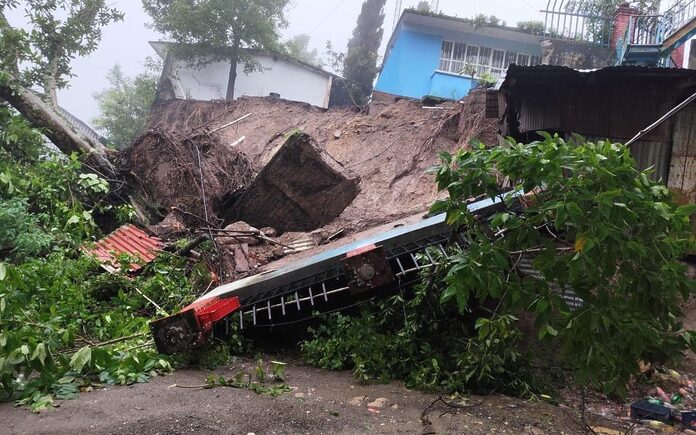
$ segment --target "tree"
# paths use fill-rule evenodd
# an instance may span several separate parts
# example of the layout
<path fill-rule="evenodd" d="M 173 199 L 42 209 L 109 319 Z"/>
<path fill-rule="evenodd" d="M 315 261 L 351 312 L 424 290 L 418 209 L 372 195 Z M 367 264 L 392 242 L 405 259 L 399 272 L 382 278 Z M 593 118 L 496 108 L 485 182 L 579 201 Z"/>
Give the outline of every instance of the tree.
<path fill-rule="evenodd" d="M 310 36 L 306 34 L 300 34 L 291 38 L 285 42 L 284 47 L 290 56 L 298 60 L 317 66 L 321 67 L 322 63 L 319 57 L 318 49 L 309 49 Z"/>
<path fill-rule="evenodd" d="M 534 20 L 530 21 L 525 21 L 517 22 L 517 28 L 522 30 L 526 30 L 532 33 L 539 34 L 543 33 L 545 29 L 544 21 Z"/>
<path fill-rule="evenodd" d="M 351 38 L 348 43 L 343 69 L 344 77 L 348 83 L 356 102 L 361 105 L 367 104 L 373 88 L 373 84 L 378 72 L 378 52 L 383 36 L 384 8 L 386 0 L 365 0 Z"/>
<path fill-rule="evenodd" d="M 24 0 L 0 0 L 0 90 L 0 97 L 11 105 L 36 127 L 41 128 L 48 138 L 62 151 L 68 153 L 79 151 L 84 153 L 105 172 L 113 174 L 114 170 L 107 157 L 107 150 L 102 144 L 78 134 L 70 124 L 57 113 L 57 90 L 66 87 L 72 74 L 70 63 L 75 57 L 88 55 L 96 49 L 102 35 L 102 28 L 112 22 L 120 20 L 124 17 L 119 11 L 109 6 L 105 0 Z M 25 7 L 28 29 L 12 27 L 4 12 L 18 8 L 21 3 Z"/>
<path fill-rule="evenodd" d="M 289 0 L 201 0 L 194 2 L 187 0 L 142 0 L 144 9 L 152 18 L 154 28 L 173 40 L 176 44 L 173 48 L 173 53 L 177 56 L 195 62 L 225 59 L 230 62 L 226 99 L 233 99 L 238 64 L 243 62 L 246 73 L 257 70 L 261 67 L 246 49 L 276 50 L 280 48 L 278 30 L 287 25 L 283 11 Z"/>
<path fill-rule="evenodd" d="M 136 136 L 142 133 L 149 110 L 154 101 L 157 87 L 158 77 L 155 71 L 159 70 L 157 65 L 151 58 L 146 63 L 147 71 L 139 74 L 132 78 L 125 75 L 117 63 L 106 75 L 111 87 L 94 95 L 99 104 L 100 115 L 92 120 L 95 126 L 103 132 L 107 138 L 116 148 L 121 149 L 128 147 Z"/>

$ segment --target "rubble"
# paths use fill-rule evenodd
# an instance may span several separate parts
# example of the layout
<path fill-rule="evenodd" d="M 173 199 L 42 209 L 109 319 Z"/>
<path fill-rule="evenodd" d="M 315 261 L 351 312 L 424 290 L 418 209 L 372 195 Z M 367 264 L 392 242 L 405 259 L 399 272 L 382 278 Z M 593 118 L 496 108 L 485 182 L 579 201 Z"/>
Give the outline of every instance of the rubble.
<path fill-rule="evenodd" d="M 485 118 L 485 91 L 474 91 L 461 102 L 447 102 L 440 105 L 441 110 L 425 110 L 420 102 L 400 100 L 386 107 L 389 116 L 370 116 L 346 107 L 324 110 L 305 104 L 277 99 L 243 97 L 235 101 L 169 101 L 155 108 L 149 119 L 148 129 L 122 157 L 132 172 L 133 183 L 144 186 L 151 206 L 159 209 L 164 220 L 149 228 L 158 236 L 168 241 L 212 233 L 223 257 L 220 273 L 221 284 L 248 276 L 267 263 L 349 237 L 354 234 L 427 211 L 438 195 L 433 176 L 425 171 L 438 162 L 440 151 L 453 151 L 464 146 L 475 136 L 494 143 L 497 129 L 496 121 Z M 236 233 L 233 241 L 225 230 L 242 229 L 234 226 L 240 221 L 276 242 L 261 239 L 258 235 Z"/>

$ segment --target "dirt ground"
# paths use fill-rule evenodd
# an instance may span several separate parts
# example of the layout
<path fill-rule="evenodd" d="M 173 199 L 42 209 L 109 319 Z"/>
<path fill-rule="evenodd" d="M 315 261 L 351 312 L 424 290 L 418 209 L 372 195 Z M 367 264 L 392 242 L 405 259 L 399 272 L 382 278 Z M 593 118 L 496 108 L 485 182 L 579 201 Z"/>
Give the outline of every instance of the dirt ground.
<path fill-rule="evenodd" d="M 9 403 L 0 404 L 1 434 L 73 434 L 81 431 L 92 434 L 178 434 L 189 433 L 212 434 L 349 434 L 371 433 L 390 434 L 586 434 L 577 404 L 577 391 L 566 391 L 560 405 L 519 399 L 497 394 L 486 397 L 465 395 L 464 408 L 456 409 L 439 402 L 431 406 L 440 396 L 407 389 L 402 383 L 364 385 L 357 383 L 350 372 L 333 372 L 306 366 L 287 355 L 264 355 L 263 361 L 279 360 L 287 362 L 286 382 L 293 390 L 276 398 L 265 395 L 258 395 L 249 390 L 219 387 L 214 389 L 182 388 L 202 385 L 210 373 L 230 378 L 242 369 L 251 370 L 255 365 L 254 361 L 242 358 L 234 360 L 232 364 L 210 371 L 188 368 L 180 369 L 169 375 L 157 377 L 147 383 L 124 387 L 113 386 L 81 394 L 76 400 L 61 401 L 59 407 L 39 414 L 33 414 L 26 408 L 18 408 Z M 586 421 L 597 433 L 607 435 L 631 434 L 636 435 L 657 433 L 645 427 L 633 424 L 628 418 L 630 400 L 624 403 L 609 400 L 598 394 L 589 394 L 586 400 Z M 683 374 L 696 378 L 696 356 L 689 354 L 675 367 Z M 696 298 L 684 305 L 686 329 L 696 329 Z M 370 410 L 368 403 L 380 397 L 388 400 L 383 408 Z M 425 417 L 431 424 L 423 423 L 424 410 L 430 408 Z"/>
<path fill-rule="evenodd" d="M 349 372 L 330 372 L 290 362 L 286 371 L 287 382 L 294 390 L 275 398 L 265 395 L 257 395 L 249 390 L 218 387 L 213 389 L 171 387 L 172 385 L 193 386 L 203 384 L 209 372 L 191 369 L 178 370 L 171 375 L 155 378 L 149 383 L 123 387 L 110 387 L 90 393 L 83 393 L 75 400 L 63 401 L 58 408 L 39 414 L 33 414 L 25 408 L 17 408 L 8 403 L 0 405 L 3 434 L 71 434 L 82 432 L 97 434 L 117 433 L 132 434 L 178 434 L 189 433 L 212 434 L 345 434 L 368 433 L 399 434 L 446 434 L 453 433 L 476 434 L 569 434 L 584 433 L 575 421 L 573 411 L 549 404 L 529 402 L 500 395 L 487 397 L 470 396 L 466 402 L 469 408 L 455 410 L 438 403 L 427 415 L 432 425 L 421 423 L 421 414 L 438 396 L 409 390 L 399 383 L 368 385 L 357 384 Z M 229 377 L 250 361 L 240 360 L 235 364 L 212 371 Z M 378 413 L 369 410 L 367 403 L 378 398 L 387 398 L 388 402 Z M 359 404 L 348 404 L 354 398 L 366 398 Z"/>

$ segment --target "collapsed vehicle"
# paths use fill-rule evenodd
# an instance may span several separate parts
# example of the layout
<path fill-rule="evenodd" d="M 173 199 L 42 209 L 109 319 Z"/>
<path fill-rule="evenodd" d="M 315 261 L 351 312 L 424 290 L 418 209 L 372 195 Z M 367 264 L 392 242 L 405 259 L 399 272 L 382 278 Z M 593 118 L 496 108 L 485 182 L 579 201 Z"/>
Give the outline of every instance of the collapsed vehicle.
<path fill-rule="evenodd" d="M 309 320 L 316 313 L 329 313 L 352 307 L 365 300 L 388 295 L 411 286 L 419 280 L 419 271 L 437 266 L 438 260 L 451 253 L 450 247 L 462 249 L 465 243 L 445 222 L 445 214 L 440 214 L 432 217 L 363 238 L 351 243 L 292 262 L 275 270 L 271 270 L 221 286 L 204 295 L 178 313 L 152 322 L 151 328 L 158 351 L 167 354 L 183 352 L 199 347 L 212 337 L 224 338 L 229 334 L 231 322 L 237 322 L 240 329 L 281 326 Z M 475 201 L 467 206 L 470 211 L 481 218 L 485 218 L 499 211 L 504 206 L 502 198 Z"/>

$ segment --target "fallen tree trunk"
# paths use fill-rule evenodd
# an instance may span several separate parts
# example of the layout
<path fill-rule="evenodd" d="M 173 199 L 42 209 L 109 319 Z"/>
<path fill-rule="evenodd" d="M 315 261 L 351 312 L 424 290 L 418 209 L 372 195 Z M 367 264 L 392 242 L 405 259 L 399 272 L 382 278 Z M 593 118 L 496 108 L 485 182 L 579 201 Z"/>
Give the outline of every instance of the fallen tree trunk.
<path fill-rule="evenodd" d="M 0 83 L 0 98 L 6 101 L 26 118 L 32 126 L 40 129 L 59 150 L 68 155 L 74 152 L 84 153 L 87 157 L 89 163 L 106 176 L 112 178 L 116 173 L 114 166 L 109 159 L 109 151 L 107 147 L 100 143 L 84 136 L 75 131 L 71 125 L 59 114 L 32 91 L 15 83 L 11 79 Z"/>

